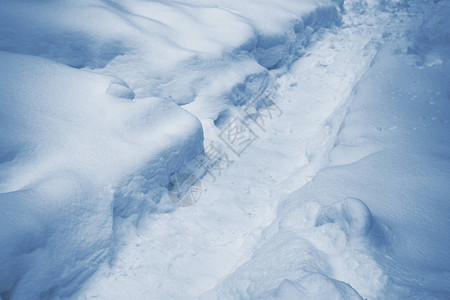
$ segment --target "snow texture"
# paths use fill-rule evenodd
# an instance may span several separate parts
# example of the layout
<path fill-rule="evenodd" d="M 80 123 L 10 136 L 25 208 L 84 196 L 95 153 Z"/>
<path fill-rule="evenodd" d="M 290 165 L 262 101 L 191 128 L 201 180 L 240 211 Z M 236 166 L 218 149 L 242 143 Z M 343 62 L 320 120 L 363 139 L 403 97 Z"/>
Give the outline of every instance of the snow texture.
<path fill-rule="evenodd" d="M 159 210 L 158 203 L 168 184 L 170 176 L 203 151 L 203 132 L 199 120 L 178 105 L 195 101 L 206 107 L 196 117 L 215 119 L 230 106 L 241 105 L 271 80 L 267 68 L 289 65 L 300 53 L 316 29 L 338 24 L 340 19 L 336 5 L 326 1 L 281 2 L 277 3 L 253 1 L 244 4 L 236 1 L 224 1 L 213 4 L 207 1 L 196 2 L 99 1 L 50 2 L 6 1 L 0 2 L 1 126 L 0 133 L 1 251 L 0 293 L 3 298 L 23 299 L 63 297 L 72 294 L 84 280 L 96 270 L 101 262 L 112 258 L 116 247 L 124 233 L 122 223 L 138 224 L 141 217 Z"/>
<path fill-rule="evenodd" d="M 369 0 L 222 0 L 174 1 L 110 0 L 52 1 L 2 0 L 0 10 L 0 299 L 447 299 L 450 293 L 450 261 L 448 256 L 450 153 L 449 127 L 450 9 L 449 1 Z M 199 169 L 198 159 L 205 159 L 211 143 L 220 143 L 223 132 L 236 119 L 246 123 L 255 139 L 241 154 L 227 149 L 233 164 L 210 183 L 207 171 Z M 188 173 L 200 177 L 202 189 L 201 200 L 192 207 L 178 208 L 168 199 L 173 177 Z M 257 111 L 265 107 L 260 95 L 270 94 L 277 117 L 253 119 L 247 110 L 252 104 Z"/>

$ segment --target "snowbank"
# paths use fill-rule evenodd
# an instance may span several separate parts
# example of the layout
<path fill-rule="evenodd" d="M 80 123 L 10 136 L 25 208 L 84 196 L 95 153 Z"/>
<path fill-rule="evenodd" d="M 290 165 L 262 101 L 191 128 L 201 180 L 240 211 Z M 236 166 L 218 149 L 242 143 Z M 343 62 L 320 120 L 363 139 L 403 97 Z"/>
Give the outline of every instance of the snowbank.
<path fill-rule="evenodd" d="M 214 80 L 220 75 L 224 85 L 223 89 L 215 91 L 215 97 L 222 97 L 235 86 L 244 82 L 246 77 L 264 72 L 264 68 L 272 68 L 290 64 L 292 60 L 302 54 L 303 47 L 308 44 L 312 33 L 322 27 L 327 27 L 340 23 L 337 7 L 328 1 L 305 0 L 301 1 L 237 1 L 233 0 L 213 1 L 198 1 L 194 4 L 189 1 L 110 1 L 86 0 L 74 2 L 64 1 L 53 3 L 37 3 L 5 2 L 0 11 L 0 50 L 42 56 L 78 68 L 87 68 L 118 77 L 125 81 L 138 97 L 154 96 L 171 99 L 180 104 L 188 103 L 202 97 L 204 88 L 214 84 Z M 231 77 L 226 75 L 239 63 L 239 76 Z M 263 67 L 245 67 L 254 62 Z"/>
<path fill-rule="evenodd" d="M 0 67 L 2 71 L 0 83 L 1 118 L 0 137 L 1 142 L 0 227 L 0 288 L 5 298 L 30 299 L 40 296 L 50 298 L 57 289 L 60 296 L 72 292 L 63 288 L 70 282 L 72 290 L 78 282 L 85 279 L 109 253 L 113 237 L 113 217 L 123 217 L 148 211 L 158 202 L 158 192 L 166 186 L 170 175 L 201 151 L 203 138 L 201 127 L 197 119 L 171 102 L 153 98 L 129 101 L 129 91 L 126 98 L 115 97 L 129 90 L 121 80 L 74 69 L 45 59 L 1 52 L 0 57 Z M 129 197 L 124 199 L 118 186 L 126 180 L 130 174 L 138 174 L 146 180 L 149 191 L 139 191 L 142 197 Z"/>
<path fill-rule="evenodd" d="M 102 1 L 98 0 L 37 2 L 8 0 L 0 2 L 0 100 L 2 107 L 0 114 L 0 207 L 2 216 L 0 222 L 0 294 L 2 298 L 27 299 L 39 297 L 48 298 L 70 295 L 86 277 L 95 271 L 101 261 L 111 257 L 111 247 L 120 241 L 122 218 L 137 223 L 140 216 L 154 210 L 172 174 L 203 150 L 203 134 L 200 122 L 225 122 L 230 108 L 242 105 L 256 93 L 267 87 L 272 79 L 267 69 L 288 67 L 293 60 L 302 54 L 314 31 L 341 23 L 336 4 L 326 0 L 280 1 L 198 1 L 194 4 L 189 1 Z M 189 104 L 183 110 L 177 105 Z"/>

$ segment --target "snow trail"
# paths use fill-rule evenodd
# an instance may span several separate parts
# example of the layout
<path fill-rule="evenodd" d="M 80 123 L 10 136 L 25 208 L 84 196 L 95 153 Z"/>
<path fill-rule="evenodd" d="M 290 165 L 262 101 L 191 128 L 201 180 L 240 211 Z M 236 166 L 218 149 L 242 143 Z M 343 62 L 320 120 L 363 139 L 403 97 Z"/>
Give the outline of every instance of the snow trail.
<path fill-rule="evenodd" d="M 374 0 L 197 0 L 144 1 L 140 0 L 65 0 L 40 3 L 0 2 L 0 180 L 0 299 L 310 299 L 445 298 L 449 291 L 447 245 L 448 228 L 449 132 L 449 3 L 444 1 Z"/>
<path fill-rule="evenodd" d="M 104 265 L 76 297 L 81 299 L 96 297 L 114 299 L 128 298 L 145 299 L 195 299 L 214 287 L 251 257 L 261 238 L 265 228 L 276 218 L 277 204 L 289 194 L 310 180 L 328 161 L 328 153 L 332 149 L 354 86 L 368 68 L 376 53 L 384 27 L 382 18 L 389 18 L 388 14 L 381 14 L 369 20 L 352 12 L 345 16 L 343 28 L 323 32 L 316 36 L 306 54 L 294 64 L 288 73 L 276 79 L 277 88 L 274 101 L 283 113 L 267 121 L 265 131 L 249 122 L 258 137 L 240 156 L 232 156 L 234 162 L 213 182 L 208 182 L 205 175 L 202 181 L 204 189 L 200 199 L 194 206 L 181 208 L 169 213 L 155 214 L 140 224 L 138 230 L 128 227 L 120 230 L 130 233 L 120 246 L 114 263 L 110 266 Z M 208 140 L 218 140 L 214 136 L 218 131 L 206 131 L 206 147 Z M 213 294 L 205 297 L 227 297 L 223 294 Z M 208 128 L 208 121 L 202 120 L 204 128 Z M 253 295 L 239 295 L 246 299 Z M 375 293 L 380 291 L 373 287 Z"/>

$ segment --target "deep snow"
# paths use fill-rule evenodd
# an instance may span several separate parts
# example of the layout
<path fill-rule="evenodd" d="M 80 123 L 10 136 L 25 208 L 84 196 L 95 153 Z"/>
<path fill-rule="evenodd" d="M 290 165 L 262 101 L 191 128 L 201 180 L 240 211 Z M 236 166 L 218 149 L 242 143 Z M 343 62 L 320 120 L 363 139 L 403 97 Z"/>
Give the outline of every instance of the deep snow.
<path fill-rule="evenodd" d="M 450 291 L 448 248 L 450 206 L 448 201 L 450 172 L 448 156 L 450 152 L 449 135 L 449 71 L 450 45 L 448 19 L 449 3 L 436 3 L 423 15 L 424 6 L 411 6 L 407 12 L 397 12 L 397 20 L 388 21 L 389 30 L 382 34 L 383 40 L 370 68 L 355 87 L 343 120 L 338 127 L 338 132 L 329 157 L 328 166 L 317 173 L 312 181 L 287 197 L 280 204 L 274 221 L 265 230 L 251 258 L 231 273 L 203 298 L 248 299 L 398 299 L 447 299 Z M 405 28 L 412 32 L 404 36 Z"/>
<path fill-rule="evenodd" d="M 108 256 L 113 237 L 113 215 L 126 216 L 150 209 L 154 204 L 149 197 L 157 197 L 162 185 L 167 184 L 168 174 L 175 171 L 177 165 L 184 163 L 201 151 L 203 137 L 200 124 L 197 119 L 173 103 L 155 98 L 142 99 L 136 102 L 109 94 L 113 88 L 116 95 L 118 90 L 127 91 L 124 83 L 116 79 L 70 68 L 45 59 L 2 52 L 0 60 L 1 70 L 0 90 L 2 95 L 2 109 L 0 113 L 2 127 L 0 132 L 2 165 L 0 174 L 2 214 L 0 221 L 2 247 L 0 280 L 3 291 L 16 286 L 15 298 L 31 298 L 38 292 L 51 293 L 51 286 L 64 288 L 71 280 L 80 281 L 95 270 L 98 263 Z M 134 197 L 132 201 L 116 185 L 134 173 L 138 174 L 131 181 L 147 181 L 149 199 Z M 177 154 L 182 147 L 187 147 L 182 156 Z"/>
<path fill-rule="evenodd" d="M 307 43 L 314 31 L 323 26 L 330 26 L 340 22 L 337 7 L 329 1 L 281 2 L 277 3 L 253 1 L 243 5 L 235 1 L 185 3 L 176 1 L 161 2 L 127 1 L 87 1 L 50 2 L 4 1 L 0 2 L 1 98 L 2 106 L 0 140 L 1 174 L 1 220 L 0 293 L 3 298 L 28 299 L 38 297 L 48 298 L 69 296 L 103 262 L 110 262 L 120 250 L 123 238 L 150 213 L 172 211 L 175 207 L 159 201 L 166 192 L 171 176 L 203 150 L 203 131 L 199 123 L 217 119 L 220 113 L 243 103 L 271 81 L 267 67 L 288 65 Z M 203 107 L 196 117 L 176 105 L 195 101 Z"/>
<path fill-rule="evenodd" d="M 446 298 L 449 294 L 448 236 L 449 74 L 450 40 L 449 3 L 445 1 L 236 1 L 85 1 L 50 2 L 4 1 L 0 2 L 0 209 L 0 298 L 5 299 L 198 299 L 361 299 Z M 201 181 L 201 193 L 194 206 L 177 208 L 173 203 L 173 183 L 184 174 L 193 175 Z M 248 142 L 238 145 L 229 138 L 234 125 L 246 131 Z M 212 149 L 221 152 L 220 159 L 209 163 Z"/>

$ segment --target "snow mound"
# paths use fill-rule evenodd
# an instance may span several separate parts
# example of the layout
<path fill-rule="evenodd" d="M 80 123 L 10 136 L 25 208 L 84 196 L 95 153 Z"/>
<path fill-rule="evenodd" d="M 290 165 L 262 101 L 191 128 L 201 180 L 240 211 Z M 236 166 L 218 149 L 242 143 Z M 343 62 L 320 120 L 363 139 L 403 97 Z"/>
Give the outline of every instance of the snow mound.
<path fill-rule="evenodd" d="M 360 199 L 350 198 L 328 204 L 317 201 L 305 201 L 299 190 L 283 203 L 276 219 L 265 231 L 261 242 L 250 260 L 240 266 L 214 289 L 204 295 L 204 299 L 218 298 L 237 299 L 350 299 L 375 298 L 385 285 L 386 277 L 372 256 L 369 247 L 373 221 L 371 213 L 367 206 Z"/>
<path fill-rule="evenodd" d="M 113 238 L 113 218 L 148 212 L 159 200 L 154 194 L 142 192 L 141 197 L 128 198 L 126 213 L 121 209 L 124 199 L 118 196 L 118 186 L 128 180 L 129 174 L 144 174 L 147 181 L 154 187 L 165 188 L 171 173 L 202 151 L 203 136 L 200 124 L 197 119 L 173 103 L 155 98 L 130 101 L 131 92 L 117 79 L 74 69 L 45 59 L 1 52 L 0 57 L 1 78 L 0 83 L 1 122 L 0 131 L 1 148 L 0 191 L 0 267 L 0 289 L 3 298 L 30 299 L 38 295 L 45 298 L 54 296 L 56 292 L 61 296 L 66 295 L 95 270 L 99 263 L 108 257 Z M 113 86 L 115 96 L 110 95 Z"/>
<path fill-rule="evenodd" d="M 64 1 L 49 3 L 29 2 L 23 6 L 21 2 L 7 1 L 0 3 L 0 50 L 17 53 L 35 55 L 51 59 L 76 68 L 94 69 L 101 73 L 121 77 L 139 97 L 155 96 L 171 99 L 182 105 L 194 101 L 200 91 L 206 86 L 211 85 L 210 77 L 220 74 L 226 75 L 230 64 L 251 60 L 268 69 L 291 64 L 292 60 L 303 54 L 304 48 L 309 42 L 312 33 L 324 27 L 329 27 L 340 23 L 340 16 L 336 5 L 330 1 L 305 0 L 296 2 L 288 1 L 249 1 L 223 0 L 218 2 L 198 1 L 194 4 L 189 1 L 114 1 L 85 0 L 76 2 Z M 245 66 L 241 65 L 241 72 L 245 72 Z M 246 76 L 253 74 L 251 68 Z M 243 83 L 235 80 L 234 85 Z"/>
<path fill-rule="evenodd" d="M 269 69 L 289 67 L 293 60 L 303 55 L 306 47 L 321 28 L 340 24 L 341 18 L 336 3 L 326 0 L 279 1 L 253 0 L 244 2 L 233 0 L 209 1 L 107 1 L 97 0 L 34 2 L 36 1 L 0 1 L 0 100 L 2 107 L 0 114 L 0 206 L 1 210 L 0 231 L 0 294 L 2 298 L 22 299 L 63 297 L 72 294 L 103 260 L 109 259 L 130 224 L 137 225 L 142 215 L 159 210 L 161 196 L 166 192 L 169 178 L 203 150 L 203 124 L 206 133 L 214 132 L 234 116 L 233 109 L 244 105 L 257 94 L 274 84 Z"/>
<path fill-rule="evenodd" d="M 283 280 L 276 290 L 273 292 L 274 296 L 262 297 L 260 299 L 279 299 L 281 300 L 298 299 L 340 300 L 363 299 L 351 286 L 339 281 L 332 279 L 321 274 L 316 274 L 312 273 L 303 277 L 298 284 L 295 283 L 289 280 Z"/>

